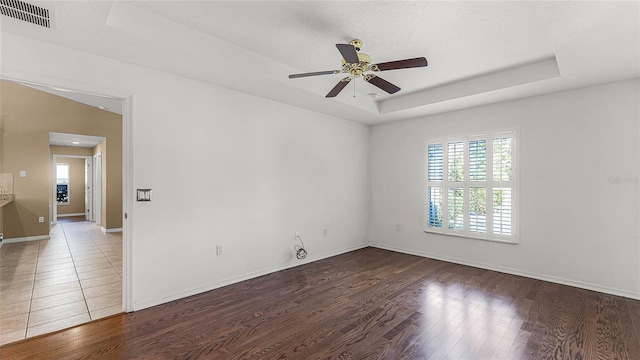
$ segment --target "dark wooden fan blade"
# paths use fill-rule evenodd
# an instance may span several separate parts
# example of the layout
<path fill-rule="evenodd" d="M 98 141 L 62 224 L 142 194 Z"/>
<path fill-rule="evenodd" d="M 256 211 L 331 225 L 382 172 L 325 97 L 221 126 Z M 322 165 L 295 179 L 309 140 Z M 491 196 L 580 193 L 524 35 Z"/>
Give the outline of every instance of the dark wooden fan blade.
<path fill-rule="evenodd" d="M 368 82 L 390 94 L 393 94 L 397 92 L 401 89 L 395 85 L 375 75 L 369 74 L 364 77 L 364 80 Z"/>
<path fill-rule="evenodd" d="M 341 72 L 341 70 L 330 70 L 328 71 L 323 71 L 306 73 L 294 74 L 287 76 L 291 79 L 294 78 L 298 78 L 305 77 L 322 75 L 337 74 Z"/>
<path fill-rule="evenodd" d="M 356 50 L 354 46 L 350 44 L 336 44 L 336 46 L 344 59 L 348 63 L 359 63 L 359 59 Z"/>
<path fill-rule="evenodd" d="M 410 68 L 421 67 L 426 67 L 428 64 L 426 58 L 422 57 L 418 57 L 420 58 L 416 58 L 394 61 L 377 64 L 376 65 L 379 71 L 384 71 L 389 70 Z"/>
<path fill-rule="evenodd" d="M 350 77 L 346 77 L 341 80 L 325 97 L 328 98 L 337 96 L 348 84 L 351 80 L 351 78 Z"/>

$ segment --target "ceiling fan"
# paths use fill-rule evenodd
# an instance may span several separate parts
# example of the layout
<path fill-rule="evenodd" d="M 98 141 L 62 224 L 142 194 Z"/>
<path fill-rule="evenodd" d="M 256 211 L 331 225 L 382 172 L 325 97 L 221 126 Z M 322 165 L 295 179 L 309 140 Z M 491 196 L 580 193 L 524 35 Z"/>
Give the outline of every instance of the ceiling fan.
<path fill-rule="evenodd" d="M 364 80 L 381 89 L 390 94 L 394 94 L 400 90 L 399 87 L 371 73 L 363 74 L 368 71 L 375 72 L 407 68 L 424 67 L 428 65 L 426 58 L 421 57 L 375 64 L 372 64 L 369 54 L 359 52 L 364 43 L 362 40 L 354 39 L 348 44 L 335 44 L 342 57 L 342 66 L 340 70 L 332 70 L 288 75 L 290 79 L 304 77 L 344 73 L 349 75 L 341 80 L 325 97 L 329 98 L 337 96 L 348 84 L 352 79 L 362 76 Z"/>

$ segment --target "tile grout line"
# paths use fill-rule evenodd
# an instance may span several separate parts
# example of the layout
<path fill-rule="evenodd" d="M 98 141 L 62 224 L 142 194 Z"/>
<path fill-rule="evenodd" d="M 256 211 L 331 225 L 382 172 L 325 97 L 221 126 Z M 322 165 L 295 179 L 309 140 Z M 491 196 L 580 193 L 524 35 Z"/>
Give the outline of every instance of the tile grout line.
<path fill-rule="evenodd" d="M 63 224 L 61 224 L 62 229 L 65 237 L 65 241 L 67 244 L 74 268 L 75 273 L 79 283 L 85 305 L 90 321 L 93 320 L 91 315 L 87 301 L 87 299 L 84 292 L 84 288 L 80 279 L 76 266 L 73 253 L 70 246 L 69 245 L 69 241 Z M 83 227 L 83 230 L 86 234 L 86 232 Z"/>
<path fill-rule="evenodd" d="M 122 278 L 122 277 L 109 258 L 103 251 L 101 247 L 95 241 L 93 237 L 90 232 L 86 229 L 87 225 L 81 225 L 82 232 L 83 232 L 88 235 L 94 245 L 99 250 L 103 257 L 107 260 L 114 271 Z M 89 311 L 88 303 L 86 303 L 87 298 L 84 294 L 84 287 L 82 286 L 82 282 L 80 282 L 81 287 L 83 294 L 84 299 L 85 297 L 85 302 L 87 305 L 88 312 L 91 319 L 94 320 L 90 310 Z M 122 279 L 120 279 L 119 283 L 122 284 Z M 96 311 L 104 309 L 105 308 L 100 308 L 102 309 L 96 309 Z M 75 263 L 74 261 L 74 265 L 75 267 Z"/>
<path fill-rule="evenodd" d="M 35 285 L 38 265 L 39 261 L 40 250 L 41 242 L 44 240 L 39 240 L 38 242 L 38 246 L 36 256 L 36 262 L 33 271 L 33 282 L 29 299 L 29 308 L 27 318 L 27 322 L 25 326 L 24 333 L 24 339 L 28 338 L 27 337 L 29 326 L 29 322 L 31 321 L 31 317 L 32 311 L 31 312 L 33 302 L 33 298 L 35 290 Z"/>
<path fill-rule="evenodd" d="M 110 258 L 104 253 L 102 249 L 98 243 L 96 243 L 91 233 L 87 232 L 87 233 L 92 241 L 102 254 L 107 260 L 110 264 L 111 266 L 118 274 L 122 279 L 122 276 L 120 272 L 113 264 Z"/>
<path fill-rule="evenodd" d="M 87 232 L 83 225 L 83 230 L 88 234 L 91 240 L 94 244 L 100 251 L 102 254 L 107 260 L 111 266 L 116 272 L 120 277 L 120 281 L 119 281 L 121 288 L 122 286 L 122 277 L 121 273 L 117 270 L 109 258 L 103 251 L 102 249 L 94 239 L 94 238 L 91 233 Z M 92 317 L 91 312 L 90 313 L 90 317 Z M 122 307 L 122 304 L 120 304 L 120 307 Z M 96 309 L 96 311 L 98 310 L 102 310 L 100 309 Z"/>
<path fill-rule="evenodd" d="M 81 285 L 77 272 L 75 268 L 75 264 L 67 238 L 66 233 L 64 230 L 64 225 L 60 224 L 66 245 L 73 264 L 74 264 L 74 269 L 78 283 Z M 44 323 L 33 326 L 40 326 L 57 321 L 67 319 L 77 315 L 72 315 L 63 318 L 44 322 Z M 90 315 L 88 310 L 88 306 L 86 303 L 86 299 L 83 291 L 83 300 L 87 309 L 87 315 L 88 313 L 90 318 Z M 34 291 L 32 294 L 30 306 L 29 317 L 31 316 L 31 305 L 33 301 L 33 297 Z M 26 330 L 28 335 L 29 325 Z M 41 251 L 38 247 L 38 253 Z M 35 286 L 35 278 L 34 280 L 34 288 Z M 26 335 L 25 338 L 29 338 Z M 81 289 L 82 292 L 82 286 Z"/>

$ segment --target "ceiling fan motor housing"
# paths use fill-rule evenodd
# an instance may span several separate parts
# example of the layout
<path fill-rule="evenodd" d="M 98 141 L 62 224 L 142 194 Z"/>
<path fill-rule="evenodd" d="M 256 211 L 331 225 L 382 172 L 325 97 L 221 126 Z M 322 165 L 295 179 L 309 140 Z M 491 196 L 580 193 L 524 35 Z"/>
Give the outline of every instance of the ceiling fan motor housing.
<path fill-rule="evenodd" d="M 371 68 L 371 60 L 369 55 L 365 53 L 357 53 L 359 63 L 347 63 L 344 58 L 341 60 L 343 72 L 349 73 L 353 76 L 361 76 L 363 72 L 370 70 L 375 70 Z"/>

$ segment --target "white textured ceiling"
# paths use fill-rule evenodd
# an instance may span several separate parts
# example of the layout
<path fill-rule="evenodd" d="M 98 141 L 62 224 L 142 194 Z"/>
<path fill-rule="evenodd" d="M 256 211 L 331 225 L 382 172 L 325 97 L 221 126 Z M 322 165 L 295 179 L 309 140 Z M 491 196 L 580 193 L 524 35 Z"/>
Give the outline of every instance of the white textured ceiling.
<path fill-rule="evenodd" d="M 1 30 L 172 73 L 343 118 L 369 124 L 403 119 L 640 76 L 640 2 L 527 1 L 497 2 L 473 1 L 353 1 L 343 2 L 321 1 L 140 1 L 136 2 L 108 1 L 34 1 L 38 5 L 51 9 L 55 16 L 53 29 L 45 29 L 2 16 Z M 288 80 L 287 74 L 340 69 L 340 56 L 334 44 L 345 43 L 354 38 L 364 39 L 363 52 L 370 54 L 374 63 L 423 56 L 429 61 L 429 67 L 382 72 L 377 75 L 403 88 L 397 94 L 389 95 L 360 79 L 352 83 L 335 99 L 323 97 L 344 75 L 332 75 Z"/>

